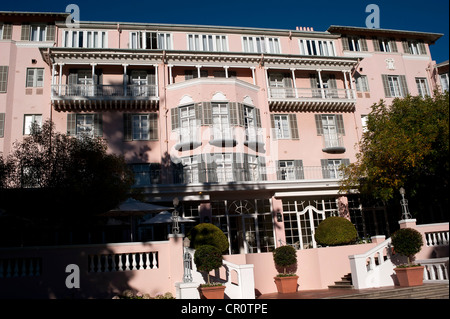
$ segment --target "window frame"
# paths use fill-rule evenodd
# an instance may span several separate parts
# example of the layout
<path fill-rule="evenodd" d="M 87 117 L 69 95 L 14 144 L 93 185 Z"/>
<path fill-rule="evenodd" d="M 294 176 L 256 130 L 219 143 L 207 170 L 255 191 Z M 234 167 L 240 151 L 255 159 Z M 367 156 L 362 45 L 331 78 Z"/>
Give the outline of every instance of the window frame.
<path fill-rule="evenodd" d="M 416 77 L 415 80 L 419 96 L 423 97 L 430 96 L 430 92 L 428 82 L 426 77 Z M 423 92 L 424 91 L 426 92 Z"/>
<path fill-rule="evenodd" d="M 39 125 L 39 127 L 42 127 L 42 122 L 43 118 L 42 114 L 24 114 L 23 131 L 23 135 L 29 135 L 31 134 L 31 130 L 33 123 L 35 123 Z M 30 124 L 27 128 L 27 117 L 31 117 L 31 122 L 28 124 Z M 36 119 L 37 117 L 41 119 L 37 120 Z"/>
<path fill-rule="evenodd" d="M 243 35 L 241 38 L 242 51 L 248 53 L 256 53 L 281 54 L 282 52 L 281 47 L 281 43 L 280 38 L 276 37 L 271 37 L 247 35 Z M 251 43 L 250 41 L 251 38 Z"/>
<path fill-rule="evenodd" d="M 316 56 L 336 56 L 336 52 L 335 45 L 333 40 L 306 39 L 299 39 L 299 46 L 301 55 Z M 308 46 L 309 43 L 309 48 Z"/>
<path fill-rule="evenodd" d="M 27 68 L 26 79 L 26 87 L 29 88 L 40 88 L 44 87 L 44 79 L 45 69 L 43 68 Z M 42 72 L 41 77 L 42 75 L 42 78 L 39 82 L 39 75 L 38 71 Z M 34 74 L 30 75 L 30 71 L 34 71 L 32 73 Z"/>
<path fill-rule="evenodd" d="M 172 34 L 167 32 L 145 31 L 129 31 L 129 43 L 128 48 L 135 50 L 172 50 L 173 46 L 173 39 Z M 147 48 L 147 34 L 150 34 L 150 48 Z M 156 48 L 153 47 L 153 36 L 155 37 L 156 43 Z M 168 45 L 170 47 L 165 47 Z"/>
<path fill-rule="evenodd" d="M 228 39 L 228 35 L 212 34 L 206 34 L 190 33 L 186 35 L 187 50 L 192 51 L 196 51 L 219 52 L 228 52 L 229 50 Z M 221 45 L 219 49 L 218 43 Z"/>

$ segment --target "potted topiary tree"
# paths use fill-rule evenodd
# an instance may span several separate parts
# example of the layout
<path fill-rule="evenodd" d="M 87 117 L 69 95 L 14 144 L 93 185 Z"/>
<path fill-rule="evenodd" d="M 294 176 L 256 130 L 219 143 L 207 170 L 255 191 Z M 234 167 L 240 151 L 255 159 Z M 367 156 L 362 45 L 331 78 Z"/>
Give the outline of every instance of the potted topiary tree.
<path fill-rule="evenodd" d="M 195 250 L 194 257 L 194 262 L 196 265 L 198 270 L 207 274 L 207 283 L 200 285 L 199 289 L 205 299 L 224 299 L 224 294 L 225 286 L 220 283 L 211 283 L 210 278 L 209 272 L 222 266 L 222 259 L 223 259 L 221 251 L 216 247 L 209 245 L 202 245 Z"/>
<path fill-rule="evenodd" d="M 397 266 L 395 269 L 396 275 L 400 286 L 419 286 L 423 284 L 424 266 L 412 263 L 412 259 L 421 249 L 423 242 L 422 234 L 416 230 L 411 228 L 404 228 L 395 232 L 391 237 L 391 243 L 394 249 L 394 252 L 407 257 L 407 264 Z"/>
<path fill-rule="evenodd" d="M 296 269 L 297 261 L 297 257 L 296 250 L 291 246 L 280 246 L 274 250 L 273 255 L 274 262 L 276 267 L 279 272 L 277 276 L 274 278 L 277 289 L 279 293 L 291 293 L 297 291 L 297 282 L 299 278 L 293 270 L 294 266 Z M 287 269 L 290 270 L 288 273 Z M 283 270 L 283 272 L 279 271 Z"/>

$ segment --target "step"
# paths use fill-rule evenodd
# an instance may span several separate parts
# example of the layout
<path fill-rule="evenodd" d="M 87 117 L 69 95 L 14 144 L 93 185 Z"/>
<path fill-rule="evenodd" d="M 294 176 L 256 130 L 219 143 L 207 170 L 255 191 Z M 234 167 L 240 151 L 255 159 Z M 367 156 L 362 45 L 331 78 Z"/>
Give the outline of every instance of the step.
<path fill-rule="evenodd" d="M 349 295 L 345 295 L 336 297 L 332 297 L 329 299 L 449 299 L 449 285 L 444 283 L 445 284 L 433 284 L 425 284 L 421 286 L 411 287 L 382 288 L 376 289 L 376 291 L 370 292 L 358 293 Z"/>

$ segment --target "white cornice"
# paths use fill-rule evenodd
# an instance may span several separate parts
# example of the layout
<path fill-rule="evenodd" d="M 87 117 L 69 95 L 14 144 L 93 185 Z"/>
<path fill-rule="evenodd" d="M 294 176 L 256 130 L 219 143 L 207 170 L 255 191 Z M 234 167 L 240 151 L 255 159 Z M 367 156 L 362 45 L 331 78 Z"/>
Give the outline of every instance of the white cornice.
<path fill-rule="evenodd" d="M 209 84 L 210 85 L 235 85 L 243 87 L 255 91 L 259 91 L 260 87 L 238 79 L 234 78 L 196 78 L 198 79 L 193 79 L 186 81 L 181 82 L 168 85 L 167 88 L 169 90 L 175 90 L 184 88 L 192 86 L 205 85 Z"/>

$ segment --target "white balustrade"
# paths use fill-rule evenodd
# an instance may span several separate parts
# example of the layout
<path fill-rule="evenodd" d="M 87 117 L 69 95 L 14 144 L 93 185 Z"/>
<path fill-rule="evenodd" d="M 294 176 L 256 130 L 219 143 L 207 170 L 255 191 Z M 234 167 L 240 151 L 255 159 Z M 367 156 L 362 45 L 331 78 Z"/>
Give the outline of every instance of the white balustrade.
<path fill-rule="evenodd" d="M 449 263 L 449 256 L 444 258 L 438 258 L 423 260 L 418 260 L 415 262 L 423 266 L 424 266 L 424 282 L 438 282 L 436 281 L 445 282 L 449 283 L 449 271 L 448 267 Z"/>
<path fill-rule="evenodd" d="M 141 270 L 158 269 L 158 252 L 137 252 L 135 253 L 111 254 L 98 254 L 88 256 L 88 272 L 111 272 L 122 271 Z"/>
<path fill-rule="evenodd" d="M 429 247 L 440 246 L 449 244 L 449 231 L 440 231 L 438 232 L 426 232 L 425 234 L 426 242 L 426 246 Z"/>
<path fill-rule="evenodd" d="M 353 285 L 356 289 L 360 289 L 377 287 L 390 286 L 394 285 L 393 279 L 394 269 L 394 265 L 391 260 L 391 239 L 389 238 L 367 252 L 363 254 L 349 256 Z"/>
<path fill-rule="evenodd" d="M 41 270 L 42 259 L 33 257 L 18 257 L 14 258 L 0 259 L 0 278 L 28 277 L 40 276 Z"/>
<path fill-rule="evenodd" d="M 225 277 L 221 279 L 220 271 L 216 271 L 211 281 L 220 282 L 226 286 L 225 293 L 230 299 L 255 299 L 254 269 L 254 265 L 250 264 L 239 265 L 223 260 L 223 268 L 225 271 Z M 192 256 L 190 265 L 193 282 L 189 283 L 177 283 L 176 285 L 178 298 L 183 299 L 199 299 L 200 297 L 198 290 L 198 286 L 205 283 L 205 278 L 197 269 L 194 261 L 193 263 L 195 250 L 191 249 L 186 249 Z"/>

